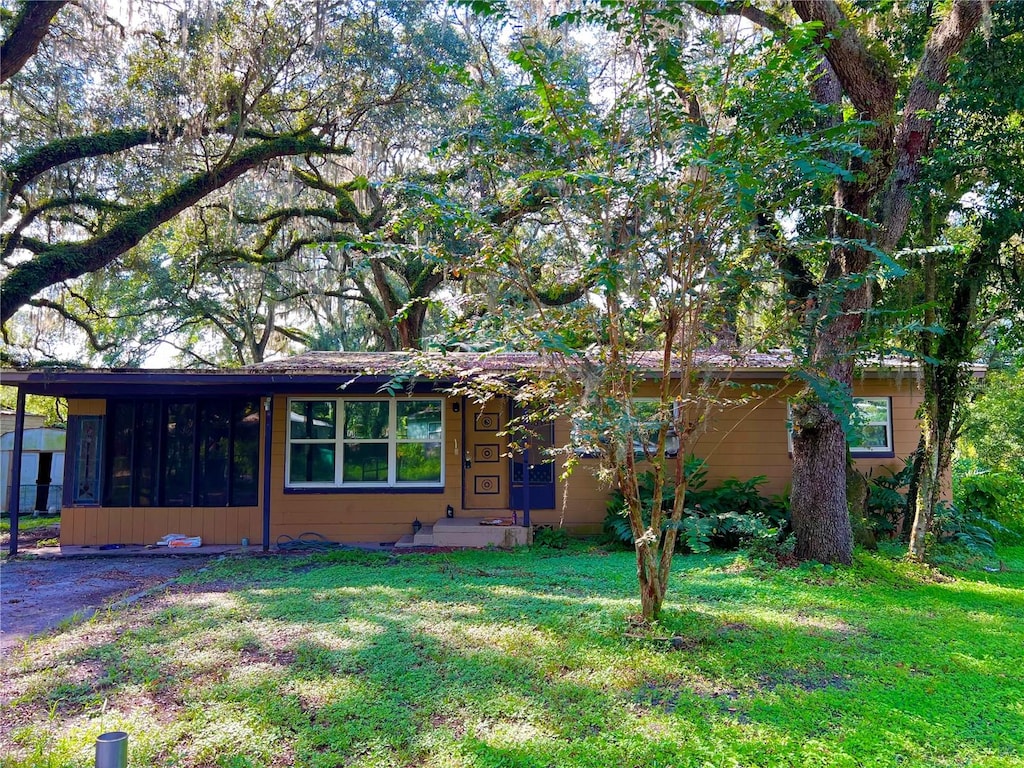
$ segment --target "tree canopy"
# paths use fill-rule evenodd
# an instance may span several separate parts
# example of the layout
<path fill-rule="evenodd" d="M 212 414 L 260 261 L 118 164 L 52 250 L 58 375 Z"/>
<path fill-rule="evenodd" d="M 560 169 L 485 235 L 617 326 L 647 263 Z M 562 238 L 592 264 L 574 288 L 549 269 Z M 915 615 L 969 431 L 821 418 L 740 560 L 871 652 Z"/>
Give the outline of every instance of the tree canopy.
<path fill-rule="evenodd" d="M 84 348 L 94 362 L 135 365 L 169 344 L 188 365 L 238 365 L 301 348 L 528 348 L 599 361 L 608 400 L 623 399 L 631 382 L 616 360 L 636 351 L 663 353 L 667 365 L 688 372 L 697 349 L 784 346 L 794 350 L 803 393 L 793 400 L 793 522 L 799 557 L 847 564 L 853 551 L 846 484 L 854 370 L 881 349 L 910 351 L 927 367 L 926 427 L 917 463 L 920 505 L 929 513 L 971 390 L 961 373 L 1020 308 L 1021 6 L 970 0 L 929 3 L 752 2 L 576 0 L 556 14 L 530 0 L 442 2 L 206 0 L 198 5 L 136 1 L 123 18 L 99 2 L 76 2 L 18 3 L 3 16 L 0 235 L 0 319 L 9 350 L 56 358 Z M 704 391 L 663 392 L 659 440 L 697 428 L 719 397 Z M 682 490 L 686 481 L 677 467 L 661 480 Z M 671 402 L 703 402 L 693 414 Z M 565 403 L 581 394 L 562 381 Z"/>

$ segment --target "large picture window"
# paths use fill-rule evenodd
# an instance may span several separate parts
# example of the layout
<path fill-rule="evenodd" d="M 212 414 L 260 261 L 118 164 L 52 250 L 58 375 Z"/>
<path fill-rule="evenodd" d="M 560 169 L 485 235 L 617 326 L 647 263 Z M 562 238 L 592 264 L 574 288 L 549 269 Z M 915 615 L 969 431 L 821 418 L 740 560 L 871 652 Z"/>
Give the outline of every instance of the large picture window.
<path fill-rule="evenodd" d="M 214 400 L 163 400 L 151 399 L 111 400 L 107 408 L 105 493 L 104 506 L 143 507 L 254 506 L 258 503 L 259 401 L 255 398 L 225 398 Z"/>
<path fill-rule="evenodd" d="M 418 398 L 408 399 L 302 398 L 289 401 L 289 410 L 287 486 L 295 488 L 310 487 L 356 487 L 443 486 L 443 400 Z"/>

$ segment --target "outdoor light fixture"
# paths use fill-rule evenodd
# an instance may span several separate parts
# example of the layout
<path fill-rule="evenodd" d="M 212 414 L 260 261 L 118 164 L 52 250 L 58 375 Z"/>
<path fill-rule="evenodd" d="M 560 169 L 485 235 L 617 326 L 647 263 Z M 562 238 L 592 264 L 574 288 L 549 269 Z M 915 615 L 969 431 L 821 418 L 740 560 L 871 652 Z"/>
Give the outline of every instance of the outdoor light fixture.
<path fill-rule="evenodd" d="M 452 411 L 455 413 L 459 413 L 461 409 L 460 403 L 458 402 L 453 402 L 452 407 Z"/>

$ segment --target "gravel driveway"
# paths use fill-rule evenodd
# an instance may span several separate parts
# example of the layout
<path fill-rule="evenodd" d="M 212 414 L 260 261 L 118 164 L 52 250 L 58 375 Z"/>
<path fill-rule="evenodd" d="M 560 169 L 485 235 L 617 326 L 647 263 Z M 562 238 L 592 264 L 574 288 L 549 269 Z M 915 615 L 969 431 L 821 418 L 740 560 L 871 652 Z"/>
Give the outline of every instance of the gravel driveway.
<path fill-rule="evenodd" d="M 130 596 L 170 581 L 183 572 L 204 567 L 210 557 L 191 556 L 63 558 L 3 561 L 0 565 L 0 655 L 5 656 L 28 636 L 50 629 L 77 613 L 88 614 L 116 599 Z"/>

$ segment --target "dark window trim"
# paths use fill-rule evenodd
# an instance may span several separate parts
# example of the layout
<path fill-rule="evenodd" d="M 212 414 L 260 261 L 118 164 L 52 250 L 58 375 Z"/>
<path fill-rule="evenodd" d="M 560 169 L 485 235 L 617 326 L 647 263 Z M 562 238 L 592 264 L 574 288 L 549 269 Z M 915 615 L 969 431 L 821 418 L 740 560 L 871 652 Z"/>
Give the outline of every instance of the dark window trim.
<path fill-rule="evenodd" d="M 290 487 L 286 486 L 283 490 L 284 495 L 353 495 L 366 494 L 373 495 L 394 494 L 399 495 L 422 494 L 444 494 L 446 489 L 442 486 L 414 487 L 383 486 L 377 487 L 366 486 L 362 487 L 345 487 L 341 486 L 323 487 Z"/>

